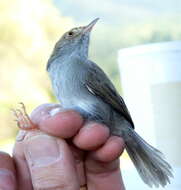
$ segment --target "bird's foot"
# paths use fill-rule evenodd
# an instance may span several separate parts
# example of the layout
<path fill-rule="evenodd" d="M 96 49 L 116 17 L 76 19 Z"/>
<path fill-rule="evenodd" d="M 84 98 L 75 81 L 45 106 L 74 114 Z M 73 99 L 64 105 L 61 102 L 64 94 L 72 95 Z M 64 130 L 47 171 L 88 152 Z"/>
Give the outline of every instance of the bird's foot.
<path fill-rule="evenodd" d="M 37 127 L 31 120 L 28 114 L 27 113 L 26 108 L 24 104 L 25 103 L 20 102 L 22 103 L 18 103 L 22 106 L 21 107 L 20 109 L 12 109 L 14 115 L 16 119 L 14 120 L 16 121 L 19 128 L 23 130 L 28 130 L 37 129 Z"/>

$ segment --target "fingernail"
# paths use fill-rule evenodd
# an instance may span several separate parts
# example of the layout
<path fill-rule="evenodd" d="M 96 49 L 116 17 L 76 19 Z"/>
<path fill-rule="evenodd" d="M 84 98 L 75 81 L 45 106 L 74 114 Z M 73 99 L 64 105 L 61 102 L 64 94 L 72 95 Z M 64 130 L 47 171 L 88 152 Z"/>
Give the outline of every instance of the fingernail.
<path fill-rule="evenodd" d="M 14 190 L 16 188 L 16 184 L 15 177 L 13 173 L 12 171 L 11 173 L 11 171 L 4 168 L 0 168 L 0 190 Z"/>
<path fill-rule="evenodd" d="M 59 108 L 55 108 L 51 110 L 50 110 L 49 114 L 51 115 L 49 116 L 53 116 L 60 112 L 63 112 L 62 108 L 58 107 Z"/>
<path fill-rule="evenodd" d="M 89 122 L 84 125 L 84 129 L 86 129 L 86 130 L 91 128 L 95 126 L 97 123 L 93 122 Z"/>
<path fill-rule="evenodd" d="M 55 107 L 57 108 L 54 108 L 48 111 L 48 113 L 47 113 L 43 111 L 41 113 L 42 120 L 45 120 L 54 116 L 59 113 L 64 113 L 68 111 L 69 111 L 71 110 L 64 109 L 60 107 Z"/>
<path fill-rule="evenodd" d="M 42 105 L 41 105 L 32 111 L 31 115 L 30 116 L 32 120 L 36 123 L 39 123 L 40 120 L 44 120 L 50 117 L 51 117 L 51 110 L 54 110 L 55 108 L 56 112 L 57 113 L 61 111 L 61 106 L 58 104 L 44 104 Z"/>
<path fill-rule="evenodd" d="M 83 129 L 88 130 L 94 128 L 98 128 L 96 127 L 100 128 L 104 128 L 108 129 L 108 127 L 103 124 L 101 124 L 93 122 L 88 122 L 90 123 L 85 124 Z"/>
<path fill-rule="evenodd" d="M 46 166 L 50 164 L 55 162 L 59 157 L 60 159 L 60 154 L 57 142 L 55 138 L 48 135 L 42 134 L 36 136 L 30 137 L 30 139 L 26 141 L 25 155 L 27 159 L 29 164 L 31 164 L 32 167 L 39 167 Z"/>

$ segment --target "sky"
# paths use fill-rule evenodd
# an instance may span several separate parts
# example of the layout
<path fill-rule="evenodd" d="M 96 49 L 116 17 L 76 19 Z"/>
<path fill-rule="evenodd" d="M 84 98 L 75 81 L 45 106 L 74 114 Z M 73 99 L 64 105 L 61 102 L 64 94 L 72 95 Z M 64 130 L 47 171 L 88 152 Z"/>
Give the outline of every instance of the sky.
<path fill-rule="evenodd" d="M 121 24 L 129 22 L 141 22 L 147 19 L 153 19 L 157 17 L 162 17 L 166 16 L 171 17 L 176 16 L 181 13 L 181 0 L 90 0 L 92 1 L 84 0 L 69 0 L 63 1 L 57 0 L 53 0 L 55 4 L 60 10 L 63 15 L 72 17 L 76 21 L 80 22 L 84 22 L 91 19 L 95 17 L 99 17 L 104 20 L 104 22 L 111 24 Z"/>

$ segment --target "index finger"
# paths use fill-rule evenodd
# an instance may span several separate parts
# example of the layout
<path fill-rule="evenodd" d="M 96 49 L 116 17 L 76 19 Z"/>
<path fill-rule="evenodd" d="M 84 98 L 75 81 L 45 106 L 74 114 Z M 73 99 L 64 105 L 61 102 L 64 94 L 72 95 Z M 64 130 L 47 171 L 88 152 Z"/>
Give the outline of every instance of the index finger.
<path fill-rule="evenodd" d="M 72 110 L 66 110 L 62 108 L 59 104 L 43 104 L 35 109 L 32 113 L 31 116 L 31 120 L 43 131 L 54 136 L 56 136 L 64 138 L 69 138 L 75 135 L 83 125 L 83 119 L 80 115 L 80 114 Z"/>

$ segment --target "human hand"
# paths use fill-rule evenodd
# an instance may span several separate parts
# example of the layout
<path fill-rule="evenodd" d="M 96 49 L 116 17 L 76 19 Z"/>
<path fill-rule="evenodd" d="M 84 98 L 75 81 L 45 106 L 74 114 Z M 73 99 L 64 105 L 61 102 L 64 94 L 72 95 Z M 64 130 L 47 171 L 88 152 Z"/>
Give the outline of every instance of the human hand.
<path fill-rule="evenodd" d="M 123 151 L 124 147 L 123 140 L 119 137 L 110 137 L 108 128 L 100 124 L 94 123 L 84 123 L 82 117 L 76 112 L 69 110 L 64 110 L 56 104 L 44 104 L 34 110 L 31 115 L 31 119 L 33 122 L 40 130 L 36 130 L 28 131 L 23 140 L 16 142 L 13 155 L 13 158 L 4 153 L 0 153 L 0 174 L 3 178 L 0 177 L 0 189 L 11 189 L 24 190 L 40 190 L 38 189 L 54 190 L 58 189 L 65 190 L 78 190 L 83 186 L 87 186 L 87 190 L 124 190 L 124 187 L 120 171 L 118 158 Z M 51 113 L 56 111 L 54 110 L 60 109 L 61 111 L 52 116 Z"/>

